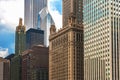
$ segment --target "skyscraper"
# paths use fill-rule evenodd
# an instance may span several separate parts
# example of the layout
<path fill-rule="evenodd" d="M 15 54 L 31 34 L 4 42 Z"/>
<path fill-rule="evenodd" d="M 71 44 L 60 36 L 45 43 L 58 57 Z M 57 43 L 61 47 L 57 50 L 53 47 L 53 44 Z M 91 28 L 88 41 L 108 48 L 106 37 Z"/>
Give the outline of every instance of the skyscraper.
<path fill-rule="evenodd" d="M 36 28 L 37 26 L 37 22 L 38 18 L 37 20 L 39 11 L 41 11 L 41 9 L 47 6 L 47 0 L 25 0 L 24 5 L 24 22 L 27 28 L 27 29 L 32 28 Z"/>
<path fill-rule="evenodd" d="M 38 28 L 39 28 L 44 31 L 44 45 L 47 46 L 49 45 L 49 37 L 50 31 L 49 33 L 50 27 L 50 26 L 55 24 L 53 19 L 50 13 L 49 12 L 47 7 L 45 7 L 39 12 L 38 19 Z"/>
<path fill-rule="evenodd" d="M 29 49 L 36 45 L 44 45 L 44 31 L 39 29 L 30 28 L 30 29 L 26 31 L 26 48 Z"/>
<path fill-rule="evenodd" d="M 20 17 L 19 24 L 16 28 L 15 42 L 15 55 L 20 55 L 25 49 L 25 45 L 26 47 L 25 43 L 26 39 L 26 28 L 22 23 L 22 19 Z"/>
<path fill-rule="evenodd" d="M 71 14 L 73 11 L 76 18 L 77 23 L 78 21 L 78 24 L 82 24 L 83 18 L 83 14 L 82 16 L 83 12 L 82 14 L 83 8 L 82 9 L 83 5 L 83 0 L 62 0 L 63 8 L 63 26 L 64 28 L 67 24 L 70 12 Z"/>
<path fill-rule="evenodd" d="M 84 18 L 83 16 L 84 28 L 84 80 L 120 80 L 120 48 L 119 50 L 120 44 L 120 8 L 120 1 L 118 0 L 99 0 L 101 1 L 95 0 L 83 0 L 83 10 Z"/>
<path fill-rule="evenodd" d="M 63 28 L 57 31 L 56 33 L 56 27 L 53 25 L 51 26 L 50 31 L 50 35 L 49 42 L 50 40 L 49 49 L 49 80 L 84 80 L 84 69 L 83 64 L 84 66 L 83 55 L 83 33 L 82 16 L 82 11 L 80 11 L 82 7 L 78 7 L 83 4 L 82 3 L 82 2 L 78 0 L 63 0 Z M 81 14 L 79 18 L 77 14 Z M 80 12 L 77 12 L 78 11 Z M 82 21 L 79 21 L 80 20 Z"/>
<path fill-rule="evenodd" d="M 22 23 L 22 19 L 20 17 L 19 24 L 16 28 L 16 32 L 15 41 L 15 55 L 11 60 L 11 80 L 21 80 L 21 54 L 25 49 L 25 43 L 26 39 L 25 41 L 26 35 L 26 31 L 25 27 Z"/>

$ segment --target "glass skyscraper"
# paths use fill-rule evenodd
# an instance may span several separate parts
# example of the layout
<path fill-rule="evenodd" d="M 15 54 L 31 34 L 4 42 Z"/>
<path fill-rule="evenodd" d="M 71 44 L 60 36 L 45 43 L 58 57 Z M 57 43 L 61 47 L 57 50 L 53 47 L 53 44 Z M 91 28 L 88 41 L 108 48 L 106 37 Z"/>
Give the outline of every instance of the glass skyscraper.
<path fill-rule="evenodd" d="M 49 37 L 50 31 L 49 33 L 50 27 L 51 25 L 55 24 L 53 19 L 49 12 L 47 7 L 45 7 L 39 12 L 38 17 L 38 27 L 36 28 L 39 28 L 44 31 L 44 45 L 47 46 L 48 46 L 49 42 Z"/>
<path fill-rule="evenodd" d="M 30 29 L 26 31 L 26 48 L 29 49 L 33 47 L 33 46 L 40 45 L 44 45 L 44 31 L 39 29 L 30 28 Z"/>
<path fill-rule="evenodd" d="M 83 13 L 84 31 L 84 80 L 120 80 L 120 1 L 118 0 L 83 0 Z"/>
<path fill-rule="evenodd" d="M 38 14 L 41 9 L 47 6 L 47 0 L 25 0 L 24 3 L 24 22 L 28 30 L 30 28 L 35 28 L 37 25 L 37 19 L 38 21 L 37 17 L 38 19 Z"/>

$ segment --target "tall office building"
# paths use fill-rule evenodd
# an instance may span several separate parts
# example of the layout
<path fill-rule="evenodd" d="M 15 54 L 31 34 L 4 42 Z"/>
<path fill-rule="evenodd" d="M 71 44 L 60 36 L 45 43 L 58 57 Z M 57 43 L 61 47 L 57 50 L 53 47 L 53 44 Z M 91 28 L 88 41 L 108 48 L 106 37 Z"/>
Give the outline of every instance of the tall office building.
<path fill-rule="evenodd" d="M 22 23 L 22 19 L 20 17 L 19 24 L 16 28 L 16 32 L 15 43 L 15 55 L 11 60 L 11 78 L 10 76 L 11 80 L 21 80 L 21 54 L 25 49 L 25 37 L 26 39 L 25 35 L 26 37 L 26 32 L 25 27 Z"/>
<path fill-rule="evenodd" d="M 83 6 L 84 24 L 84 80 L 120 80 L 120 7 L 120 1 L 118 0 L 99 0 L 101 1 L 95 0 L 84 0 L 83 3 L 84 8 Z"/>
<path fill-rule="evenodd" d="M 41 11 L 41 9 L 47 6 L 47 0 L 25 0 L 24 5 L 24 24 L 26 25 L 27 29 L 32 28 L 36 28 L 37 26 L 37 22 L 38 18 L 37 20 L 39 11 Z"/>
<path fill-rule="evenodd" d="M 83 7 L 82 9 L 83 5 L 83 0 L 62 0 L 63 8 L 63 26 L 64 28 L 67 24 L 70 12 L 71 14 L 73 11 L 76 18 L 77 23 L 78 21 L 78 24 L 82 24 L 83 18 L 82 14 L 84 13 L 82 13 Z"/>
<path fill-rule="evenodd" d="M 44 45 L 44 31 L 39 29 L 30 28 L 30 29 L 26 31 L 26 48 L 29 49 L 36 45 Z"/>
<path fill-rule="evenodd" d="M 26 28 L 22 23 L 22 19 L 20 17 L 19 24 L 16 28 L 15 42 L 15 55 L 20 55 L 25 49 L 25 45 L 26 47 L 25 43 L 26 39 Z"/>
<path fill-rule="evenodd" d="M 50 40 L 49 49 L 49 80 L 83 80 L 84 78 L 84 71 L 83 67 L 84 63 L 83 58 L 83 33 L 82 16 L 82 10 L 80 6 L 82 5 L 82 2 L 78 0 L 63 0 L 63 28 L 57 31 L 56 33 L 56 27 L 53 25 L 51 26 L 50 31 L 50 35 L 49 42 Z M 77 14 L 81 14 L 79 18 Z M 81 22 L 79 21 L 80 19 L 81 21 Z"/>
<path fill-rule="evenodd" d="M 50 27 L 50 26 L 55 24 L 53 19 L 50 13 L 49 12 L 47 7 L 45 7 L 39 12 L 38 19 L 38 28 L 39 28 L 44 31 L 44 45 L 47 46 L 49 45 L 49 37 L 50 31 L 49 33 Z"/>
<path fill-rule="evenodd" d="M 0 57 L 0 80 L 10 80 L 10 61 L 6 59 L 4 59 Z"/>

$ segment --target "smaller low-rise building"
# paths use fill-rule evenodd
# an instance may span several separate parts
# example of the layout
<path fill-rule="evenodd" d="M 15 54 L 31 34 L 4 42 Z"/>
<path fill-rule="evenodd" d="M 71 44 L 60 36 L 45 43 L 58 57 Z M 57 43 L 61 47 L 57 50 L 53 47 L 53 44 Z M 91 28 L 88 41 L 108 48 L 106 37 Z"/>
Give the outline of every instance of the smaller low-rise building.
<path fill-rule="evenodd" d="M 0 80 L 10 80 L 10 61 L 1 57 L 0 58 Z"/>
<path fill-rule="evenodd" d="M 45 47 L 41 45 L 39 45 L 32 47 L 32 48 L 27 50 L 22 53 L 22 80 L 48 80 L 48 73 L 49 71 L 48 70 L 48 65 L 49 67 L 48 63 L 49 65 L 48 60 L 49 60 L 48 47 Z"/>

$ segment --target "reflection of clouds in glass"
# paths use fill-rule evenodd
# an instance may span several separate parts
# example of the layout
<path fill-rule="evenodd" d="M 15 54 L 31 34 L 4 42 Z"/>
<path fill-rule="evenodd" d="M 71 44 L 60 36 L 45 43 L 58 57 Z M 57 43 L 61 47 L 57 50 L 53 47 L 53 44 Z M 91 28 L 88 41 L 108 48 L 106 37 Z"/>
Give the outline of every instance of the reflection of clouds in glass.
<path fill-rule="evenodd" d="M 50 27 L 52 24 L 55 24 L 53 19 L 48 10 L 46 6 L 45 8 L 44 8 L 39 12 L 38 19 L 38 28 L 41 28 L 39 29 L 44 30 L 44 43 L 47 47 L 49 43 L 49 37 L 50 31 L 49 33 Z"/>

